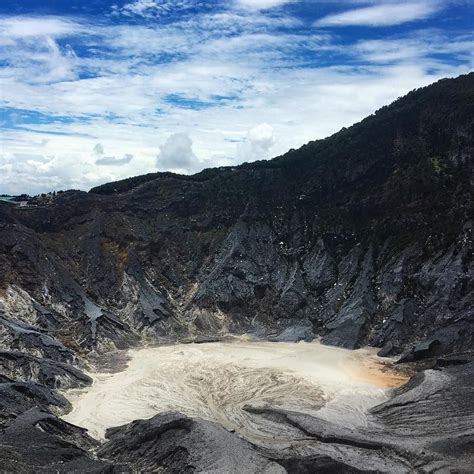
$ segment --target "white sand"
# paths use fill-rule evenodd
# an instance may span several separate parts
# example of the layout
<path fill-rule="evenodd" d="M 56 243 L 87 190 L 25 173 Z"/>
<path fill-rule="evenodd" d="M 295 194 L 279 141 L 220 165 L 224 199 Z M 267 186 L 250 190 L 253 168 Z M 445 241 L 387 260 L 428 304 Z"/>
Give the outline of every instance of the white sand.
<path fill-rule="evenodd" d="M 246 405 L 281 407 L 311 414 L 349 425 L 366 424 L 366 409 L 385 400 L 387 396 L 386 387 L 394 383 L 386 373 L 382 374 L 376 356 L 369 350 L 350 351 L 326 346 L 316 343 L 281 343 L 237 341 L 233 342 L 164 346 L 129 351 L 131 359 L 126 370 L 113 374 L 91 374 L 94 380 L 93 386 L 80 390 L 70 390 L 65 394 L 72 404 L 74 409 L 63 419 L 88 429 L 92 436 L 102 439 L 107 428 L 124 424 L 136 419 L 149 418 L 163 411 L 172 410 L 218 422 L 248 437 L 275 436 L 274 428 L 260 422 L 259 417 L 241 409 Z"/>

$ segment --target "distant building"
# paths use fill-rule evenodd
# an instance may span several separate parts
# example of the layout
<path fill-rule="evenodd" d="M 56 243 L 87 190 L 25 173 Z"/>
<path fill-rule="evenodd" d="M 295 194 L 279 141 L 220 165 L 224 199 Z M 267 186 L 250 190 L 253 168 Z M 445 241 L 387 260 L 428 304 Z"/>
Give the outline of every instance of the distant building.
<path fill-rule="evenodd" d="M 22 207 L 26 207 L 28 206 L 28 202 L 26 201 L 20 201 L 19 206 Z"/>

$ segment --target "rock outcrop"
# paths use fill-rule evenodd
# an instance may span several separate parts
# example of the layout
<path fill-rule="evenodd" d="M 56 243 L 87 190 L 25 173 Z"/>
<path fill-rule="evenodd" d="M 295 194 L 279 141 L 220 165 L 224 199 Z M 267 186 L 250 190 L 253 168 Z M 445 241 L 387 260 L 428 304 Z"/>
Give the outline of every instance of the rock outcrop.
<path fill-rule="evenodd" d="M 156 416 L 148 420 L 135 421 L 125 426 L 109 429 L 107 433 L 108 440 L 98 452 L 99 457 L 115 460 L 129 466 L 134 471 L 158 471 L 162 469 L 166 472 L 189 472 L 264 473 L 284 473 L 285 471 L 280 465 L 261 454 L 251 444 L 217 424 L 199 419 L 192 419 L 175 412 L 168 412 Z"/>

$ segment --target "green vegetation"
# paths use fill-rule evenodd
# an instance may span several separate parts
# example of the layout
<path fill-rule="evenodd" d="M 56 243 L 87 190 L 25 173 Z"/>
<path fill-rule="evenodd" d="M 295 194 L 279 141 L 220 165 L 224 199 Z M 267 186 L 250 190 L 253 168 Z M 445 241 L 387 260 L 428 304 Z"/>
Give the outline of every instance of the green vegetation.
<path fill-rule="evenodd" d="M 264 213 L 273 211 L 277 201 L 280 209 L 291 217 L 297 210 L 303 221 L 312 223 L 316 220 L 319 232 L 330 232 L 335 243 L 349 235 L 361 238 L 370 234 L 371 240 L 383 242 L 392 237 L 394 249 L 416 239 L 421 243 L 450 241 L 460 232 L 459 225 L 472 215 L 472 142 L 474 131 L 474 73 L 455 78 L 442 80 L 433 85 L 413 91 L 360 122 L 325 139 L 311 142 L 272 160 L 246 163 L 234 168 L 224 167 L 205 170 L 193 176 L 186 176 L 169 173 L 155 173 L 111 183 L 92 189 L 91 193 L 108 194 L 128 192 L 145 183 L 151 182 L 158 187 L 168 179 L 206 183 L 210 203 L 201 202 L 202 207 L 217 202 L 238 212 L 241 202 L 249 202 Z"/>

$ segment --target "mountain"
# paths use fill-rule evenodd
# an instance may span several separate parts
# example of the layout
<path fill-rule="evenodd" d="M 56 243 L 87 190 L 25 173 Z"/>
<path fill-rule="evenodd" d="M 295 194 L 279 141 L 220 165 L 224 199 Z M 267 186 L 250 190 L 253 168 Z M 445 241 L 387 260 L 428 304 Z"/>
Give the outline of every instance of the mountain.
<path fill-rule="evenodd" d="M 51 205 L 26 208 L 1 207 L 0 241 L 1 285 L 4 318 L 13 318 L 47 331 L 51 336 L 87 350 L 129 346 L 142 338 L 214 337 L 229 332 L 250 332 L 278 339 L 310 338 L 321 334 L 323 342 L 353 348 L 368 344 L 382 348 L 382 354 L 399 354 L 419 344 L 413 357 L 469 349 L 472 344 L 472 217 L 474 77 L 473 73 L 417 90 L 357 124 L 326 139 L 313 142 L 273 160 L 208 170 L 189 177 L 163 173 L 147 175 L 101 186 L 88 193 L 60 193 Z"/>
<path fill-rule="evenodd" d="M 413 91 L 352 127 L 271 160 L 206 170 L 192 176 L 157 173 L 106 184 L 86 192 L 65 192 L 50 198 L 46 204 L 19 207 L 0 202 L 0 344 L 0 362 L 7 384 L 36 382 L 35 388 L 25 388 L 46 407 L 66 405 L 54 392 L 41 392 L 43 386 L 54 388 L 79 387 L 91 382 L 77 369 L 91 354 L 138 345 L 141 341 L 214 340 L 228 333 L 250 333 L 269 340 L 292 341 L 320 336 L 323 343 L 351 348 L 371 345 L 380 348 L 380 355 L 399 355 L 404 362 L 473 351 L 474 287 L 472 253 L 474 114 L 474 72 Z M 29 405 L 24 401 L 4 419 L 17 418 Z M 88 450 L 92 441 L 82 441 Z"/>

